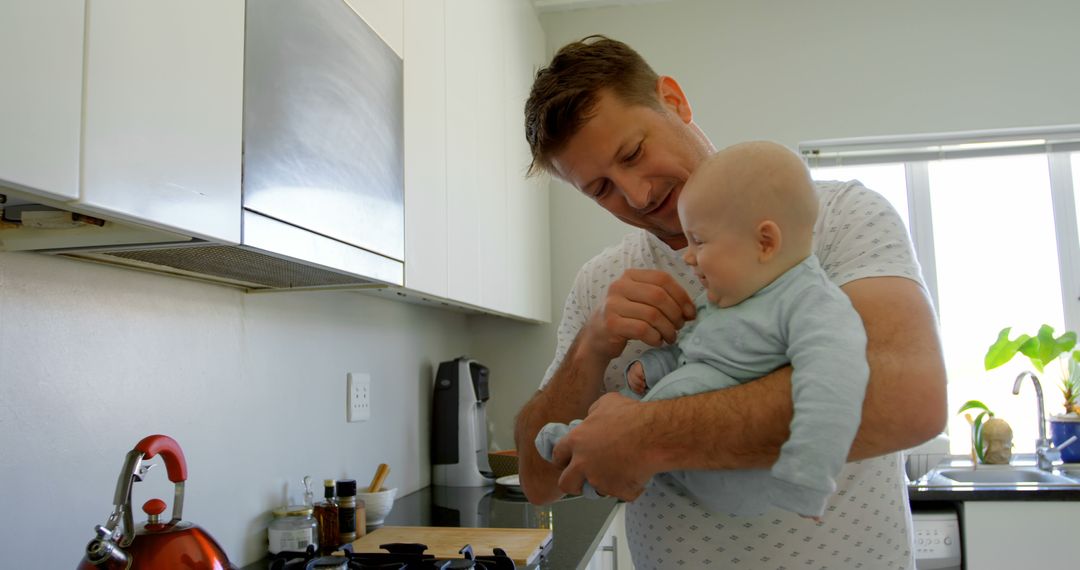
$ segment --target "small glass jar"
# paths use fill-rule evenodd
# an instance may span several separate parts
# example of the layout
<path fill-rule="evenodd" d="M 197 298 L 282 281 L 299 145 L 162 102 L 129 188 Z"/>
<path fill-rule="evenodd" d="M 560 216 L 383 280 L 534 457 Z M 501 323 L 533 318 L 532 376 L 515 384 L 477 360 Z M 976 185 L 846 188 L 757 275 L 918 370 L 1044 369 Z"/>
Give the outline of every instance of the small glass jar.
<path fill-rule="evenodd" d="M 316 520 L 312 517 L 313 507 L 308 505 L 292 505 L 273 510 L 274 519 L 270 522 L 268 529 L 269 545 L 268 549 L 271 554 L 276 554 L 283 551 L 294 552 L 305 552 L 309 545 L 318 550 L 318 536 Z"/>

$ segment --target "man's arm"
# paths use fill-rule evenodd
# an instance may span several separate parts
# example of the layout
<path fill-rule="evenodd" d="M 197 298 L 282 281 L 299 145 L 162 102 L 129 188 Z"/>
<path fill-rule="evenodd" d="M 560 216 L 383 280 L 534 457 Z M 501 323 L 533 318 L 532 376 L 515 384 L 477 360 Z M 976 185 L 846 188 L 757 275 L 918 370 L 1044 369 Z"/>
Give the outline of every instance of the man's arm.
<path fill-rule="evenodd" d="M 519 460 L 519 473 L 523 490 L 531 502 L 539 504 L 552 502 L 562 496 L 558 483 L 562 469 L 544 460 L 537 451 L 534 442 L 536 435 L 545 424 L 551 422 L 565 423 L 585 417 L 590 407 L 602 394 L 605 369 L 611 359 L 621 354 L 629 340 L 636 339 L 653 346 L 674 342 L 678 331 L 688 319 L 693 318 L 695 309 L 687 293 L 666 273 L 653 270 L 629 270 L 610 285 L 602 306 L 592 313 L 575 338 L 564 359 L 546 386 L 535 394 L 521 409 L 515 421 L 515 439 Z"/>
<path fill-rule="evenodd" d="M 565 492 L 577 493 L 586 477 L 598 490 L 630 501 L 638 496 L 645 481 L 655 473 L 683 469 L 728 469 L 767 468 L 777 460 L 780 447 L 788 436 L 792 413 L 789 367 L 760 379 L 732 388 L 670 400 L 641 403 L 610 393 L 595 403 L 586 419 L 555 447 L 555 465 L 566 465 L 559 486 Z M 862 319 L 868 336 L 867 359 L 871 372 L 860 426 L 848 460 L 862 459 L 913 447 L 941 432 L 946 420 L 945 374 L 934 314 L 924 291 L 916 282 L 895 276 L 855 280 L 842 287 Z"/>

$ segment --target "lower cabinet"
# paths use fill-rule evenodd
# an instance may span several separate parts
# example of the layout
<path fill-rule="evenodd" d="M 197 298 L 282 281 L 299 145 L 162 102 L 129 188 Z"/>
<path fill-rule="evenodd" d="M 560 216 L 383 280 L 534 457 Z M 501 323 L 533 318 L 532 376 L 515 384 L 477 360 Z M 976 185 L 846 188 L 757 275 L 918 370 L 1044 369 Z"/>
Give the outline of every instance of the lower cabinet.
<path fill-rule="evenodd" d="M 616 508 L 615 512 L 594 553 L 586 566 L 584 570 L 634 570 L 628 546 L 625 523 L 625 504 L 620 503 Z"/>
<path fill-rule="evenodd" d="M 963 544 L 966 569 L 972 570 L 1006 568 L 1077 568 L 1075 544 L 1077 537 L 1076 525 L 1080 517 L 1080 502 L 1050 501 L 969 501 L 963 503 L 962 514 Z"/>

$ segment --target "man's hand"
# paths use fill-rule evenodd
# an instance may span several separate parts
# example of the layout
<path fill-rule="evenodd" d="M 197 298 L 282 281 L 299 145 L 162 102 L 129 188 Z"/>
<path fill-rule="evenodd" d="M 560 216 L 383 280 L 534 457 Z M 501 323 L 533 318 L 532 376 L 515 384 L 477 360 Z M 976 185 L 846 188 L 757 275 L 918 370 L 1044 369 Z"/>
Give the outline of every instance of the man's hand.
<path fill-rule="evenodd" d="M 578 334 L 560 366 L 547 385 L 523 406 L 515 422 L 515 436 L 519 457 L 519 468 L 523 490 L 531 502 L 539 504 L 551 502 L 559 498 L 560 470 L 539 456 L 533 443 L 538 432 L 548 422 L 566 423 L 586 416 L 590 407 L 603 393 L 603 375 L 610 361 L 621 354 L 629 340 L 640 340 L 653 346 L 675 341 L 677 332 L 687 320 L 694 318 L 696 310 L 690 297 L 674 278 L 662 271 L 630 269 L 612 283 L 602 304 L 590 316 Z M 604 435 L 598 445 L 605 445 Z"/>
<path fill-rule="evenodd" d="M 580 494 L 584 483 L 588 481 L 600 494 L 631 501 L 637 498 L 644 490 L 645 485 L 657 470 L 647 459 L 642 457 L 640 444 L 649 430 L 638 410 L 643 404 L 616 393 L 607 393 L 593 404 L 586 419 L 561 439 L 554 449 L 553 464 L 563 470 L 558 482 L 559 489 L 565 493 Z"/>
<path fill-rule="evenodd" d="M 651 346 L 660 346 L 665 343 L 674 343 L 679 329 L 696 315 L 696 309 L 688 293 L 667 273 L 657 270 L 630 269 L 611 284 L 602 306 L 591 315 L 579 337 L 594 355 L 608 361 L 620 355 L 629 340 L 639 340 Z"/>

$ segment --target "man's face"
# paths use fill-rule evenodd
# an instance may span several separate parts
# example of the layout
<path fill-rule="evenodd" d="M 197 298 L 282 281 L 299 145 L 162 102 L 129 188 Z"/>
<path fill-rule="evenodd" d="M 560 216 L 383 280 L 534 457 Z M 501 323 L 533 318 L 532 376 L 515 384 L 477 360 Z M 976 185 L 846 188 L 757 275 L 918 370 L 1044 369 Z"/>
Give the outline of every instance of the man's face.
<path fill-rule="evenodd" d="M 558 176 L 577 188 L 625 223 L 650 231 L 674 249 L 685 247 L 686 241 L 678 216 L 677 203 L 681 189 L 692 172 L 710 151 L 707 141 L 691 125 L 688 104 L 681 110 L 678 102 L 666 96 L 664 108 L 659 110 L 639 105 L 627 104 L 605 90 L 600 95 L 593 115 L 570 140 L 565 149 L 554 157 L 552 162 Z"/>

